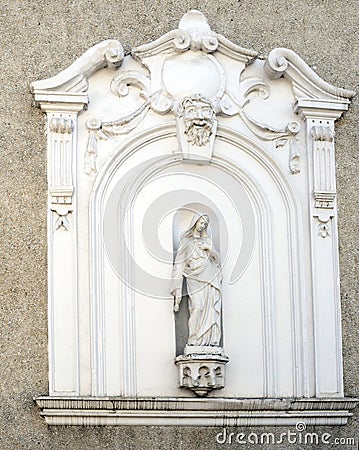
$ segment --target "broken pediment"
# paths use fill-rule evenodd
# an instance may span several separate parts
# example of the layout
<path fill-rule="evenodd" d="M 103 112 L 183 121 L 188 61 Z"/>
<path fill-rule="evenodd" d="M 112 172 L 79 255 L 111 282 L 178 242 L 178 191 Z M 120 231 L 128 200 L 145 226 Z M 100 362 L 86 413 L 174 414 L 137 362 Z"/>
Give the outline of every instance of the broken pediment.
<path fill-rule="evenodd" d="M 126 57 L 119 41 L 107 40 L 93 47 L 60 74 L 31 84 L 36 103 L 47 113 L 48 164 L 49 328 L 49 396 L 36 400 L 49 424 L 173 424 L 222 425 L 230 416 L 234 424 L 295 424 L 299 419 L 309 424 L 344 424 L 356 402 L 343 394 L 336 212 L 334 121 L 346 111 L 354 92 L 332 86 L 321 79 L 298 55 L 287 49 L 274 49 L 265 60 L 211 30 L 203 13 L 193 10 L 184 15 L 176 29 L 148 44 L 138 46 Z M 202 278 L 196 275 L 203 258 Z M 170 290 L 176 277 L 176 290 Z"/>
<path fill-rule="evenodd" d="M 332 86 L 320 78 L 299 56 L 289 49 L 280 48 L 273 50 L 265 61 L 256 59 L 257 52 L 239 47 L 211 30 L 204 15 L 198 11 L 189 11 L 181 20 L 178 29 L 170 32 L 153 42 L 133 49 L 131 56 L 125 57 L 121 44 L 114 40 L 107 40 L 91 48 L 73 64 L 55 77 L 32 83 L 31 88 L 36 100 L 44 110 L 52 103 L 72 104 L 75 109 L 86 108 L 92 97 L 88 79 L 104 67 L 112 68 L 115 73 L 103 97 L 101 104 L 103 113 L 88 119 L 87 125 L 91 138 L 89 142 L 87 171 L 96 171 L 97 142 L 102 139 L 115 138 L 136 129 L 140 123 L 143 130 L 148 122 L 151 128 L 152 120 L 144 120 L 149 112 L 166 116 L 171 120 L 176 117 L 179 134 L 186 134 L 183 100 L 197 94 L 208 100 L 214 118 L 222 118 L 221 122 L 226 126 L 226 118 L 234 117 L 256 137 L 272 141 L 282 138 L 292 143 L 289 147 L 295 147 L 295 136 L 300 130 L 294 113 L 299 113 L 308 106 L 309 110 L 328 108 L 337 118 L 345 111 L 354 92 Z M 216 119 L 208 128 L 212 141 L 208 149 L 200 149 L 203 145 L 183 145 L 184 139 L 179 140 L 179 149 L 183 158 L 203 161 L 210 160 L 214 143 Z M 291 149 L 290 165 L 294 155 L 298 159 L 299 149 Z M 296 173 L 299 167 L 297 162 L 291 170 Z M 281 82 L 280 77 L 285 78 L 289 83 Z M 275 116 L 269 112 L 276 108 Z M 95 97 L 99 95 L 99 91 L 92 93 Z"/>

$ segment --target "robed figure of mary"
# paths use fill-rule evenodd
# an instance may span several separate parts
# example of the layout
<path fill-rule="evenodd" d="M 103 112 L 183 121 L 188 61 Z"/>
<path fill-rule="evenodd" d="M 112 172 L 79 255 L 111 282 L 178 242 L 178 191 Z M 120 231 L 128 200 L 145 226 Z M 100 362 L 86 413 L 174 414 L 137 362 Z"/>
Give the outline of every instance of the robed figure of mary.
<path fill-rule="evenodd" d="M 178 311 L 182 296 L 183 277 L 185 277 L 187 285 L 187 292 L 189 299 L 189 317 L 188 326 L 189 330 L 188 345 L 199 346 L 219 346 L 221 337 L 221 285 L 222 279 L 220 265 L 220 257 L 207 233 L 209 222 L 209 215 L 196 213 L 193 217 L 189 228 L 182 233 L 179 247 L 173 267 L 171 292 L 175 297 L 174 312 Z"/>

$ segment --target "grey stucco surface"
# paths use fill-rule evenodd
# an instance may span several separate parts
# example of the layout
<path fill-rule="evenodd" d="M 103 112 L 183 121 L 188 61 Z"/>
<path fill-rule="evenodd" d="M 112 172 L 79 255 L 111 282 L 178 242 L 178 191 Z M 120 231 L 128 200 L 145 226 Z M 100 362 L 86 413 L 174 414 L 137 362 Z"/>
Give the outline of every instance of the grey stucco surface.
<path fill-rule="evenodd" d="M 54 75 L 69 65 L 88 48 L 104 39 L 118 38 L 128 52 L 135 46 L 150 41 L 177 27 L 179 19 L 190 8 L 200 9 L 207 17 L 213 29 L 241 46 L 254 49 L 265 55 L 275 47 L 292 48 L 325 80 L 337 86 L 358 90 L 359 49 L 358 45 L 359 9 L 357 0 L 240 0 L 176 1 L 172 0 L 132 1 L 114 1 L 0 0 L 1 79 L 0 104 L 1 128 L 0 175 L 0 249 L 0 348 L 0 449 L 183 449 L 260 448 L 248 445 L 216 443 L 217 428 L 134 427 L 56 427 L 48 428 L 38 414 L 31 398 L 47 392 L 47 327 L 46 234 L 46 143 L 43 112 L 34 108 L 29 88 L 29 82 Z M 355 97 L 348 113 L 336 123 L 337 184 L 338 188 L 344 371 L 345 393 L 349 396 L 358 396 L 358 295 L 357 284 L 358 236 L 358 166 L 357 161 L 359 100 Z M 326 432 L 337 438 L 359 437 L 358 411 L 346 427 L 315 427 L 319 434 Z M 335 445 L 286 445 L 264 446 L 277 449 L 327 448 Z M 280 427 L 272 430 L 278 435 L 287 430 Z M 240 429 L 246 433 L 253 431 L 260 433 L 263 429 Z M 336 445 L 342 449 L 356 448 L 349 445 Z"/>

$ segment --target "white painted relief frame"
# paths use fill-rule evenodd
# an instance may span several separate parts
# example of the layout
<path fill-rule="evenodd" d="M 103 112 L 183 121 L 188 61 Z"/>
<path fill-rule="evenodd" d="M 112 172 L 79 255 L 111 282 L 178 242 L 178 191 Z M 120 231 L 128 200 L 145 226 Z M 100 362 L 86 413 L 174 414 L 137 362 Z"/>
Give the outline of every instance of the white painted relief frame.
<path fill-rule="evenodd" d="M 265 61 L 257 59 L 256 52 L 241 48 L 211 30 L 202 13 L 192 10 L 183 17 L 178 28 L 148 44 L 136 48 L 125 58 L 120 42 L 110 40 L 93 47 L 68 68 L 53 78 L 34 82 L 31 87 L 37 103 L 47 114 L 49 203 L 48 216 L 49 308 L 49 396 L 36 399 L 48 424 L 90 424 L 247 425 L 294 424 L 300 419 L 309 424 L 345 424 L 356 401 L 344 397 L 342 375 L 341 339 L 334 145 L 334 122 L 346 111 L 354 92 L 335 87 L 322 80 L 291 50 L 280 48 L 273 50 Z M 224 267 L 223 310 L 224 348 L 229 357 L 225 388 L 211 393 L 204 400 L 177 386 L 175 324 L 169 292 L 168 268 L 172 265 L 172 216 L 181 208 L 203 208 L 219 222 L 222 259 L 226 255 Z M 158 244 L 164 244 L 164 263 L 148 256 L 137 236 L 152 226 L 145 216 L 154 200 L 165 203 L 164 220 L 158 223 Z M 143 260 L 163 282 L 154 283 L 153 292 L 141 291 L 138 273 Z"/>

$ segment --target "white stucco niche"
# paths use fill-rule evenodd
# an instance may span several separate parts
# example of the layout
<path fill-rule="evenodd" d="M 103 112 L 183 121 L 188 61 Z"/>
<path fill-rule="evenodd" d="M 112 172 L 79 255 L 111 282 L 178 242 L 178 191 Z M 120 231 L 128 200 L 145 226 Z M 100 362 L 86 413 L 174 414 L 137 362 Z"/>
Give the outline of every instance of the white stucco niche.
<path fill-rule="evenodd" d="M 101 425 L 107 424 L 222 425 L 265 425 L 295 424 L 300 420 L 310 424 L 345 424 L 357 400 L 343 397 L 334 141 L 334 123 L 347 109 L 354 92 L 332 86 L 318 77 L 295 52 L 282 48 L 274 49 L 265 60 L 257 59 L 256 52 L 239 47 L 211 30 L 204 16 L 198 11 L 189 11 L 181 20 L 178 28 L 148 44 L 137 47 L 125 58 L 120 42 L 111 40 L 96 45 L 57 76 L 30 85 L 36 102 L 47 115 L 49 205 L 48 228 L 49 394 L 35 399 L 48 424 Z M 179 235 L 194 210 L 204 211 L 211 219 L 213 239 L 222 259 L 222 344 L 228 359 L 224 387 L 210 392 L 206 398 L 197 398 L 191 391 L 178 387 L 175 359 L 178 352 L 180 319 L 175 319 L 170 287 L 174 253 L 178 247 Z"/>

